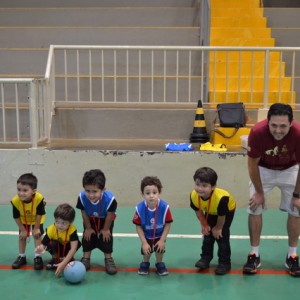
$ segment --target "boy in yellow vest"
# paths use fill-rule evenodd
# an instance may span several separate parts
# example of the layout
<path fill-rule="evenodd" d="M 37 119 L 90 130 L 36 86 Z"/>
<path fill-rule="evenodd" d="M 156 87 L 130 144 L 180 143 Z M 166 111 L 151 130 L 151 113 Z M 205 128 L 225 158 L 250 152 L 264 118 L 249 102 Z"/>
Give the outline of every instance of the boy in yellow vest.
<path fill-rule="evenodd" d="M 11 203 L 13 207 L 13 217 L 19 228 L 19 255 L 12 265 L 12 269 L 18 269 L 22 266 L 27 264 L 26 256 L 25 252 L 26 246 L 30 239 L 30 231 L 34 239 L 35 246 L 41 243 L 41 237 L 44 233 L 43 224 L 45 220 L 46 213 L 45 212 L 45 203 L 43 195 L 37 192 L 37 178 L 31 173 L 27 173 L 22 175 L 21 175 L 17 181 L 17 194 L 12 198 Z M 39 253 L 35 253 L 34 264 L 34 269 L 39 270 L 43 269 L 43 261 Z"/>
<path fill-rule="evenodd" d="M 36 251 L 41 254 L 45 253 L 46 249 L 52 256 L 52 259 L 47 263 L 46 268 L 48 270 L 56 270 L 54 275 L 58 276 L 62 274 L 66 266 L 70 261 L 74 260 L 74 256 L 76 252 L 81 246 L 77 232 L 77 229 L 73 223 L 75 216 L 75 209 L 70 205 L 66 203 L 60 205 L 54 210 L 54 215 L 55 223 L 47 227 L 45 236 L 44 236 L 41 244 L 37 246 Z"/>
<path fill-rule="evenodd" d="M 203 167 L 198 169 L 197 169 L 193 177 L 195 182 L 195 187 L 190 196 L 190 207 L 194 210 L 201 225 L 203 237 L 202 251 L 200 260 L 197 261 L 195 265 L 200 270 L 208 269 L 213 256 L 214 243 L 217 242 L 218 246 L 218 264 L 215 270 L 215 274 L 219 275 L 223 275 L 229 272 L 231 268 L 230 228 L 234 216 L 236 205 L 234 198 L 226 191 L 216 187 L 217 180 L 218 176 L 214 170 L 208 167 Z"/>

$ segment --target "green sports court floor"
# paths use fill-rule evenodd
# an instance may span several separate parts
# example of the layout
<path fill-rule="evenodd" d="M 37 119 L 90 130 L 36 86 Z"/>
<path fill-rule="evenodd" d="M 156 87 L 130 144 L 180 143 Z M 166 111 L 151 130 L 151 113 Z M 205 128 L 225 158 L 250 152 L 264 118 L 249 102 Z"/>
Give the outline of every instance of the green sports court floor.
<path fill-rule="evenodd" d="M 141 276 L 137 274 L 137 268 L 141 260 L 139 240 L 135 233 L 135 228 L 131 221 L 135 208 L 122 207 L 118 209 L 118 215 L 115 225 L 114 251 L 113 255 L 119 271 L 115 276 L 106 275 L 103 268 L 103 254 L 98 250 L 94 250 L 92 257 L 92 269 L 87 273 L 84 281 L 76 285 L 69 284 L 61 277 L 57 278 L 52 271 L 36 271 L 32 270 L 33 256 L 33 240 L 28 244 L 27 253 L 28 266 L 19 270 L 11 270 L 11 264 L 18 255 L 17 236 L 17 227 L 12 217 L 12 211 L 10 205 L 1 205 L 0 210 L 0 290 L 2 294 L 0 299 L 12 300 L 21 299 L 35 300 L 62 299 L 141 299 L 145 300 L 157 297 L 164 299 L 224 299 L 240 299 L 247 300 L 272 298 L 276 300 L 291 297 L 296 297 L 300 290 L 300 278 L 291 277 L 284 269 L 284 264 L 287 248 L 286 225 L 286 214 L 275 210 L 270 210 L 265 213 L 264 220 L 263 238 L 261 244 L 261 251 L 262 267 L 260 272 L 253 276 L 242 275 L 241 269 L 250 248 L 247 227 L 247 215 L 244 209 L 238 209 L 232 227 L 232 271 L 224 276 L 215 276 L 213 270 L 217 261 L 216 256 L 212 262 L 211 269 L 204 273 L 200 273 L 194 268 L 194 264 L 199 257 L 202 242 L 199 235 L 200 229 L 192 210 L 188 208 L 182 208 L 172 209 L 174 221 L 167 243 L 167 248 L 164 260 L 169 270 L 169 276 L 160 277 L 153 271 L 147 276 Z M 53 221 L 54 206 L 47 206 L 47 215 L 46 226 Z M 81 216 L 77 210 L 77 216 L 75 222 L 80 234 L 82 230 Z M 80 260 L 82 253 L 80 248 L 75 258 Z M 46 253 L 43 260 L 49 259 L 50 255 Z M 152 266 L 154 266 L 154 257 L 152 257 Z"/>

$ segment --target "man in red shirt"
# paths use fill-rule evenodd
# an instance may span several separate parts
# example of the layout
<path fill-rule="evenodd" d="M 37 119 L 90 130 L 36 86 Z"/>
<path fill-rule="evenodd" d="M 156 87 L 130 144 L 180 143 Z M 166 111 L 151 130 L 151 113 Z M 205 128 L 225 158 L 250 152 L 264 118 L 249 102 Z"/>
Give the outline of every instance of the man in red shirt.
<path fill-rule="evenodd" d="M 243 267 L 244 274 L 255 274 L 260 266 L 259 244 L 262 228 L 262 214 L 266 207 L 266 199 L 268 194 L 274 187 L 278 187 L 281 191 L 281 195 L 280 210 L 288 212 L 287 226 L 289 247 L 285 265 L 291 275 L 299 278 L 300 274 L 299 259 L 297 255 L 297 246 L 300 233 L 300 176 L 299 172 L 300 154 L 300 123 L 293 121 L 293 112 L 290 105 L 279 103 L 275 103 L 269 108 L 267 119 L 256 124 L 251 130 L 248 141 L 248 168 L 250 179 L 250 197 L 248 211 L 249 215 L 248 222 L 251 246 L 251 250 L 246 263 Z"/>

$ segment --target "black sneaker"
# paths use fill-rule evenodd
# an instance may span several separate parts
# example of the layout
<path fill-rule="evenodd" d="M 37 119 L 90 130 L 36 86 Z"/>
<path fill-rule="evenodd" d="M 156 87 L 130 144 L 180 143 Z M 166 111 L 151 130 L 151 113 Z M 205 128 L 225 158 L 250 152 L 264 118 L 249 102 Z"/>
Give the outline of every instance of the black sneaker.
<path fill-rule="evenodd" d="M 169 274 L 167 269 L 165 265 L 165 263 L 161 262 L 155 264 L 157 270 L 157 274 L 161 276 L 165 276 Z"/>
<path fill-rule="evenodd" d="M 82 257 L 80 261 L 82 262 L 86 269 L 87 272 L 91 267 L 90 260 L 90 258 L 88 258 Z"/>
<path fill-rule="evenodd" d="M 139 275 L 148 275 L 149 273 L 150 266 L 150 262 L 142 262 L 140 265 L 138 272 Z"/>
<path fill-rule="evenodd" d="M 52 258 L 46 265 L 46 270 L 54 270 L 56 269 L 56 265 L 61 262 L 60 261 L 58 258 Z"/>
<path fill-rule="evenodd" d="M 38 256 L 34 258 L 34 269 L 37 270 L 42 270 L 44 266 L 43 261 L 41 256 Z"/>
<path fill-rule="evenodd" d="M 260 256 L 258 257 L 254 254 L 249 254 L 247 260 L 246 264 L 244 264 L 243 269 L 243 273 L 246 274 L 256 274 L 257 270 L 261 265 L 260 260 Z"/>
<path fill-rule="evenodd" d="M 286 258 L 286 262 L 285 265 L 289 272 L 289 274 L 295 277 L 300 277 L 300 273 L 299 258 L 298 256 L 291 256 Z"/>
<path fill-rule="evenodd" d="M 111 257 L 109 258 L 105 258 L 105 269 L 107 274 L 111 275 L 115 275 L 117 272 L 116 266 L 113 258 Z"/>
<path fill-rule="evenodd" d="M 18 257 L 14 262 L 12 265 L 12 269 L 18 269 L 22 266 L 27 264 L 27 262 L 26 257 L 24 257 L 18 256 Z"/>
<path fill-rule="evenodd" d="M 215 274 L 218 275 L 224 275 L 228 273 L 231 269 L 231 264 L 218 264 L 215 270 Z"/>
<path fill-rule="evenodd" d="M 210 262 L 202 258 L 195 263 L 195 267 L 199 268 L 199 270 L 204 270 L 209 268 Z"/>

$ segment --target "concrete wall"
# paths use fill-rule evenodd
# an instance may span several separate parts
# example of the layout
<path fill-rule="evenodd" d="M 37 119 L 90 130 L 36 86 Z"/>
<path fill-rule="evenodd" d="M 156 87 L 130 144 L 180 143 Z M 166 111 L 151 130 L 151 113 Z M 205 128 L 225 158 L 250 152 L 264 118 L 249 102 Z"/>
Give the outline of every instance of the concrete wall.
<path fill-rule="evenodd" d="M 41 149 L 7 150 L 1 149 L 0 156 L 1 179 L 0 184 L 1 193 L 0 204 L 9 204 L 10 199 L 16 192 L 16 180 L 22 173 L 32 172 L 39 178 L 38 190 L 43 193 L 48 204 L 55 204 L 65 202 L 75 205 L 78 194 L 82 190 L 81 180 L 85 171 L 94 168 L 100 168 L 105 172 L 107 179 L 107 189 L 114 193 L 120 206 L 130 206 L 134 207 L 141 198 L 139 187 L 142 177 L 149 175 L 155 175 L 160 178 L 164 187 L 162 197 L 168 201 L 173 207 L 189 207 L 189 194 L 194 185 L 192 177 L 196 169 L 202 166 L 209 166 L 215 169 L 219 175 L 218 186 L 229 190 L 235 197 L 239 207 L 246 207 L 248 199 L 248 184 L 247 161 L 245 153 L 225 153 L 185 152 L 179 153 L 135 151 L 121 151 L 53 150 Z"/>

